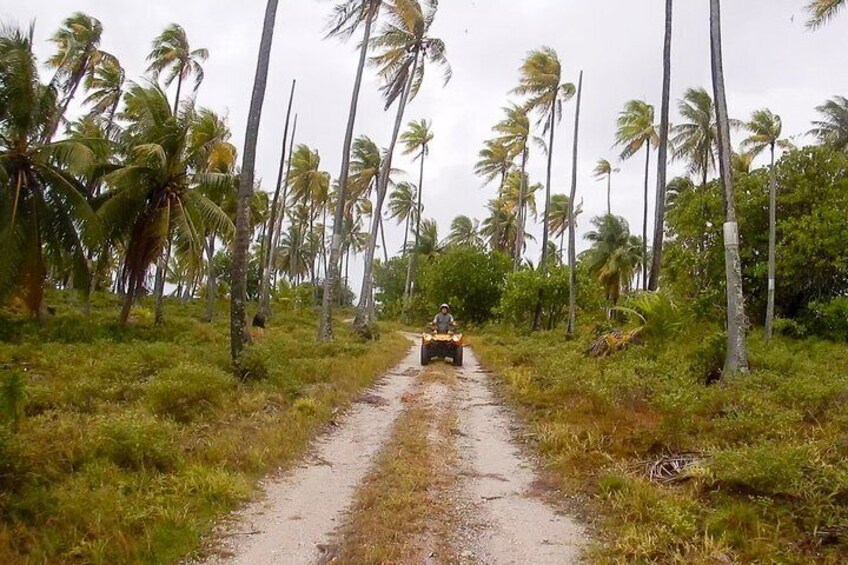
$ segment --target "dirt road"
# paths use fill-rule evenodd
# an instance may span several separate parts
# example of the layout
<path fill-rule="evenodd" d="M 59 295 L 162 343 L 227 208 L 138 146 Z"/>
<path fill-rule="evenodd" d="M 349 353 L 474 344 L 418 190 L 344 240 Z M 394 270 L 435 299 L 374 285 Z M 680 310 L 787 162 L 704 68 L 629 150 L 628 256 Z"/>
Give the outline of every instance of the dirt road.
<path fill-rule="evenodd" d="M 263 484 L 264 496 L 221 525 L 212 543 L 213 555 L 204 562 L 210 564 L 290 565 L 344 562 L 337 555 L 359 555 L 343 549 L 358 538 L 349 536 L 358 515 L 370 509 L 354 508 L 358 491 L 375 466 L 380 452 L 392 440 L 407 413 L 416 409 L 416 402 L 427 404 L 427 419 L 453 422 L 441 441 L 431 429 L 424 441 L 441 442 L 433 453 L 451 452 L 455 455 L 430 468 L 451 476 L 451 481 L 439 480 L 439 488 L 428 487 L 428 496 L 441 498 L 432 507 L 438 527 L 430 536 L 444 538 L 436 545 L 419 531 L 414 538 L 396 541 L 404 544 L 402 563 L 454 563 L 560 565 L 576 563 L 586 534 L 567 514 L 543 501 L 535 492 L 536 476 L 532 463 L 513 442 L 514 419 L 491 389 L 488 375 L 481 369 L 472 351 L 465 350 L 465 367 L 460 369 L 439 364 L 434 367 L 449 379 L 449 386 L 437 382 L 417 364 L 417 348 L 413 346 L 408 356 L 343 416 L 334 429 L 315 442 L 311 455 L 296 468 Z"/>

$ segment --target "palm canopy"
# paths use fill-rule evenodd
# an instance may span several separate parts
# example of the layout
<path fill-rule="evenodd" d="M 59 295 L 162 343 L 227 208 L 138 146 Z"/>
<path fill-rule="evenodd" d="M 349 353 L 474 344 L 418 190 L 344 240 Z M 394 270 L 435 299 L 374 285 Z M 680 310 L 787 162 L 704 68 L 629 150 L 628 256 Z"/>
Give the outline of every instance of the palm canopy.
<path fill-rule="evenodd" d="M 315 205 L 323 205 L 328 198 L 330 185 L 330 174 L 319 170 L 321 159 L 317 150 L 313 150 L 304 144 L 300 144 L 296 148 L 291 158 L 291 169 L 288 180 L 292 190 L 292 196 L 295 201 L 310 206 L 314 212 Z"/>
<path fill-rule="evenodd" d="M 473 247 L 478 248 L 483 246 L 483 237 L 481 236 L 479 222 L 461 214 L 453 219 L 447 241 L 448 246 L 463 247 Z"/>
<path fill-rule="evenodd" d="M 408 129 L 401 135 L 400 140 L 403 146 L 403 155 L 409 155 L 413 153 L 417 153 L 416 159 L 422 156 L 427 156 L 429 153 L 429 145 L 435 137 L 431 128 L 432 123 L 425 119 L 416 121 L 412 121 L 407 125 Z"/>
<path fill-rule="evenodd" d="M 506 147 L 513 160 L 524 153 L 530 138 L 530 123 L 526 108 L 514 104 L 503 109 L 505 116 L 502 120 L 495 125 L 493 129 L 499 135 L 498 140 Z"/>
<path fill-rule="evenodd" d="M 334 6 L 327 25 L 327 32 L 326 37 L 339 37 L 343 39 L 348 39 L 367 21 L 368 17 L 376 15 L 382 4 L 382 0 L 342 0 Z"/>
<path fill-rule="evenodd" d="M 438 0 L 424 0 L 423 4 L 417 0 L 393 0 L 386 3 L 386 21 L 381 28 L 380 33 L 371 40 L 371 46 L 377 53 L 370 58 L 371 65 L 377 67 L 378 73 L 384 84 L 382 88 L 386 108 L 390 107 L 410 83 L 410 100 L 416 96 L 423 81 L 426 62 L 442 67 L 444 72 L 444 82 L 448 83 L 452 74 L 451 67 L 447 60 L 445 43 L 440 39 L 428 36 L 438 8 Z"/>
<path fill-rule="evenodd" d="M 413 183 L 407 182 L 400 182 L 395 187 L 389 197 L 389 217 L 397 220 L 399 224 L 408 221 L 415 223 L 418 217 L 417 210 L 417 188 Z"/>
<path fill-rule="evenodd" d="M 520 171 L 512 171 L 508 176 L 504 186 L 503 196 L 501 200 L 503 204 L 511 213 L 518 209 L 521 189 L 521 175 Z M 525 172 L 524 189 L 524 204 L 529 208 L 532 215 L 537 217 L 537 212 L 536 193 L 544 188 L 541 183 L 529 184 L 529 175 Z"/>
<path fill-rule="evenodd" d="M 48 138 L 57 112 L 57 91 L 53 85 L 45 86 L 40 82 L 33 48 L 33 29 L 26 31 L 14 28 L 0 29 L 0 245 L 3 251 L 0 261 L 0 296 L 7 297 L 14 292 L 22 299 L 32 314 L 40 314 L 43 298 L 43 287 L 49 264 L 55 273 L 65 273 L 72 269 L 74 283 L 84 285 L 88 279 L 84 250 L 86 241 L 99 239 L 98 226 L 85 195 L 85 189 L 77 179 L 88 172 L 95 159 L 96 140 L 81 142 L 73 139 L 50 143 L 37 141 Z"/>
<path fill-rule="evenodd" d="M 547 46 L 540 49 L 531 51 L 528 55 L 520 68 L 520 77 L 519 86 L 514 89 L 514 93 L 528 98 L 523 108 L 529 112 L 536 112 L 539 116 L 539 123 L 545 123 L 544 132 L 551 126 L 551 111 L 553 110 L 556 121 L 561 118 L 562 103 L 573 97 L 576 92 L 576 86 L 570 82 L 561 84 L 562 76 L 562 65 L 555 50 Z"/>
<path fill-rule="evenodd" d="M 767 109 L 755 110 L 750 119 L 744 126 L 750 134 L 742 143 L 742 150 L 746 153 L 751 153 L 754 158 L 767 149 L 773 149 L 777 147 L 788 149 L 792 147 L 788 141 L 781 139 L 782 129 L 782 121 L 780 116 L 775 114 Z"/>
<path fill-rule="evenodd" d="M 89 93 L 83 104 L 90 106 L 90 116 L 104 116 L 109 120 L 113 119 L 123 94 L 126 77 L 125 71 L 116 57 L 109 54 L 104 53 L 98 64 L 90 75 L 86 77 L 85 87 Z"/>
<path fill-rule="evenodd" d="M 179 25 L 174 23 L 167 26 L 159 36 L 153 40 L 151 51 L 147 58 L 149 65 L 147 72 L 157 79 L 165 72 L 164 84 L 167 88 L 176 79 L 181 82 L 194 75 L 194 90 L 198 89 L 204 78 L 204 72 L 201 63 L 207 59 L 209 54 L 207 49 L 191 49 L 185 30 Z"/>
<path fill-rule="evenodd" d="M 640 100 L 630 100 L 625 104 L 625 108 L 619 115 L 617 122 L 616 144 L 622 147 L 621 159 L 628 159 L 645 147 L 657 146 L 659 142 L 659 135 L 654 122 L 654 109 L 652 105 Z"/>
<path fill-rule="evenodd" d="M 487 205 L 487 209 L 489 214 L 483 221 L 481 225 L 480 234 L 492 250 L 499 251 L 507 253 L 514 249 L 517 235 L 518 222 L 517 215 L 505 207 L 501 199 L 492 199 Z"/>
<path fill-rule="evenodd" d="M 816 108 L 822 118 L 813 122 L 814 127 L 809 133 L 815 136 L 821 144 L 829 146 L 840 151 L 848 151 L 848 98 L 841 96 L 836 96 Z"/>
<path fill-rule="evenodd" d="M 569 225 L 569 204 L 570 200 L 568 195 L 564 194 L 556 194 L 551 196 L 551 207 L 549 213 L 549 218 L 550 228 L 553 234 L 559 236 L 565 233 Z M 574 214 L 575 220 L 582 212 L 582 204 L 575 205 Z"/>
<path fill-rule="evenodd" d="M 503 180 L 513 165 L 513 157 L 508 146 L 502 138 L 486 140 L 483 147 L 478 154 L 479 159 L 475 165 L 474 170 L 475 174 L 482 177 L 487 184 L 499 177 Z"/>
<path fill-rule="evenodd" d="M 99 50 L 103 29 L 101 22 L 95 18 L 81 12 L 77 12 L 63 21 L 62 25 L 58 31 L 51 37 L 51 41 L 57 46 L 57 51 L 47 62 L 48 67 L 56 70 L 52 83 L 62 89 L 66 96 L 72 95 L 85 76 L 91 74 L 99 61 L 102 54 Z"/>
<path fill-rule="evenodd" d="M 619 171 L 606 159 L 599 159 L 593 172 L 594 178 L 599 179 L 606 179 L 606 177 L 614 172 Z"/>
<path fill-rule="evenodd" d="M 675 159 L 687 161 L 690 174 L 699 175 L 705 180 L 711 171 L 715 170 L 716 162 L 717 140 L 718 135 L 713 100 L 709 93 L 703 88 L 691 88 L 686 91 L 683 98 L 677 106 L 683 122 L 674 126 L 671 131 L 672 154 Z"/>
<path fill-rule="evenodd" d="M 813 0 L 807 5 L 807 10 L 810 15 L 810 18 L 807 23 L 808 27 L 812 29 L 816 29 L 824 25 L 834 18 L 846 5 L 845 0 Z"/>
<path fill-rule="evenodd" d="M 585 255 L 589 272 L 596 276 L 603 287 L 607 298 L 613 304 L 617 304 L 622 288 L 627 285 L 637 271 L 642 261 L 642 244 L 641 239 L 630 234 L 628 222 L 623 218 L 609 214 L 591 219 L 595 228 L 584 236 L 592 245 Z"/>

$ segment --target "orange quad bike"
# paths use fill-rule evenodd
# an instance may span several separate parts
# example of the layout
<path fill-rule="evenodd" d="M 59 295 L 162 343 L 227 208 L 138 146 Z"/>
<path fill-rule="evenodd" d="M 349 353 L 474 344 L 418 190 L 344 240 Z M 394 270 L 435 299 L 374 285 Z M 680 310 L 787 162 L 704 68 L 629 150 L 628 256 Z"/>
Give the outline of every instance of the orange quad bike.
<path fill-rule="evenodd" d="M 431 326 L 429 331 L 423 332 L 420 350 L 421 364 L 427 366 L 432 359 L 451 359 L 453 366 L 459 367 L 463 365 L 463 349 L 464 345 L 462 333 L 456 331 L 456 323 L 453 328 L 445 333 L 438 332 L 434 326 Z"/>

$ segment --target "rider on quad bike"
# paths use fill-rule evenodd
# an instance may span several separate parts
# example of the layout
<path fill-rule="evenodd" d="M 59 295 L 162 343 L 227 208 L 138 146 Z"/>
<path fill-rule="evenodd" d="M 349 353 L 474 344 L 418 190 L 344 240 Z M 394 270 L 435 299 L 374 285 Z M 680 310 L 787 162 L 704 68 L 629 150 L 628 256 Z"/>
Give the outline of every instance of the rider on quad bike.
<path fill-rule="evenodd" d="M 454 318 L 450 313 L 449 304 L 442 304 L 439 311 L 434 318 L 432 324 L 436 329 L 438 333 L 448 333 L 456 325 Z"/>
<path fill-rule="evenodd" d="M 457 326 L 447 304 L 441 304 L 439 313 L 434 318 L 431 324 L 431 331 L 422 334 L 421 351 L 421 365 L 428 365 L 433 358 L 451 359 L 454 366 L 463 366 L 463 335 L 455 331 Z"/>

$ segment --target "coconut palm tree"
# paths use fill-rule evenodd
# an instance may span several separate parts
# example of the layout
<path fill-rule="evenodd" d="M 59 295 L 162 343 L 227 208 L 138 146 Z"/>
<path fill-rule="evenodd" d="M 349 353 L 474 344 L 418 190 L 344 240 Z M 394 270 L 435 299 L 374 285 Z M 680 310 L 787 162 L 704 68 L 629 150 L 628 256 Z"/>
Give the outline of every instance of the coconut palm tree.
<path fill-rule="evenodd" d="M 728 114 L 723 66 L 720 0 L 710 0 L 710 26 L 711 64 L 718 131 L 719 161 L 720 172 L 725 194 L 726 221 L 724 229 L 727 305 L 727 336 L 728 342 L 724 369 L 726 373 L 747 372 L 748 368 L 746 333 L 747 320 L 745 316 L 738 229 L 735 208 L 735 196 L 730 159 L 731 151 L 730 131 L 731 121 Z"/>
<path fill-rule="evenodd" d="M 350 159 L 360 91 L 373 25 L 378 17 L 383 0 L 345 0 L 335 5 L 328 36 L 349 38 L 360 28 L 364 28 L 361 42 L 356 76 L 353 89 L 342 151 L 342 162 L 339 177 L 339 187 L 334 216 L 333 238 L 331 244 L 328 273 L 325 279 L 322 307 L 318 333 L 319 340 L 328 341 L 333 340 L 332 317 L 333 294 L 336 288 L 339 275 L 344 231 L 344 221 L 348 192 L 348 178 L 350 166 Z"/>
<path fill-rule="evenodd" d="M 153 41 L 152 49 L 147 58 L 149 65 L 147 71 L 156 81 L 162 73 L 166 73 L 164 81 L 165 87 L 169 87 L 176 78 L 177 84 L 173 108 L 176 113 L 180 100 L 183 81 L 194 75 L 194 91 L 196 92 L 204 78 L 204 72 L 202 64 L 208 57 L 208 50 L 203 48 L 192 50 L 185 31 L 179 24 L 172 23 Z"/>
<path fill-rule="evenodd" d="M 845 0 L 813 0 L 808 4 L 807 9 L 810 14 L 810 18 L 807 23 L 807 26 L 812 29 L 817 29 L 824 25 L 834 18 L 846 4 Z"/>
<path fill-rule="evenodd" d="M 841 96 L 836 96 L 816 108 L 822 118 L 813 122 L 814 127 L 809 133 L 817 138 L 821 144 L 828 146 L 839 151 L 848 152 L 848 98 Z"/>
<path fill-rule="evenodd" d="M 768 149 L 770 153 L 769 188 L 769 247 L 768 270 L 768 289 L 767 308 L 765 324 L 765 336 L 767 340 L 772 339 L 774 314 L 774 302 L 776 267 L 776 202 L 777 186 L 775 164 L 775 154 L 777 148 L 790 148 L 789 142 L 781 138 L 782 130 L 782 121 L 780 117 L 767 109 L 754 111 L 746 127 L 750 134 L 748 138 L 743 142 L 743 149 L 754 158 Z"/>
<path fill-rule="evenodd" d="M 515 240 L 517 236 L 518 222 L 516 214 L 505 207 L 501 199 L 492 199 L 487 204 L 488 215 L 483 221 L 479 232 L 491 250 L 506 253 L 512 252 L 515 248 Z"/>
<path fill-rule="evenodd" d="M 116 57 L 103 53 L 98 63 L 91 74 L 86 77 L 85 88 L 89 92 L 83 104 L 90 106 L 89 115 L 93 117 L 98 117 L 105 120 L 105 130 L 107 138 L 112 138 L 114 122 L 124 91 L 126 76 L 125 71 Z"/>
<path fill-rule="evenodd" d="M 291 157 L 292 168 L 288 180 L 294 202 L 305 206 L 308 212 L 307 219 L 309 236 L 315 233 L 315 222 L 326 204 L 330 186 L 330 174 L 320 170 L 321 159 L 317 150 L 310 149 L 307 145 L 302 144 L 297 146 Z M 313 276 L 315 271 L 313 267 Z"/>
<path fill-rule="evenodd" d="M 614 168 L 608 160 L 604 159 L 599 159 L 593 173 L 594 178 L 607 181 L 607 194 L 608 214 L 611 214 L 611 175 L 620 171 L 618 168 Z"/>
<path fill-rule="evenodd" d="M 439 239 L 437 222 L 432 219 L 423 219 L 421 223 L 421 228 L 419 241 L 417 245 L 412 246 L 408 253 L 413 254 L 417 254 L 427 258 L 433 257 L 444 251 Z"/>
<path fill-rule="evenodd" d="M 250 240 L 250 206 L 253 198 L 256 154 L 259 127 L 267 82 L 278 0 L 267 0 L 252 94 L 248 116 L 238 197 L 235 238 L 233 249 L 231 304 L 231 357 L 236 362 L 248 340 L 245 303 L 247 299 L 247 258 Z"/>
<path fill-rule="evenodd" d="M 526 218 L 525 214 L 527 194 L 527 179 L 526 168 L 529 155 L 530 123 L 527 111 L 522 107 L 514 104 L 504 109 L 506 117 L 496 124 L 493 129 L 499 136 L 497 141 L 505 146 L 512 160 L 520 157 L 520 165 L 518 171 L 513 173 L 507 173 L 501 192 L 507 191 L 511 179 L 516 179 L 522 182 L 517 193 L 517 234 L 514 242 L 513 257 L 513 267 L 515 271 L 519 268 L 525 245 L 525 234 Z"/>
<path fill-rule="evenodd" d="M 545 203 L 543 221 L 542 255 L 540 265 L 541 270 L 546 272 L 547 244 L 549 236 L 548 221 L 551 193 L 551 179 L 556 125 L 561 118 L 562 104 L 574 96 L 576 88 L 573 83 L 562 83 L 562 66 L 556 52 L 548 46 L 537 50 L 531 51 L 520 68 L 519 86 L 514 89 L 514 93 L 528 98 L 524 105 L 526 111 L 538 113 L 540 124 L 543 124 L 543 133 L 548 133 L 547 152 L 547 165 L 545 189 Z"/>
<path fill-rule="evenodd" d="M 586 260 L 589 272 L 595 276 L 603 288 L 611 309 L 617 305 L 622 289 L 628 286 L 633 276 L 637 274 L 640 264 L 644 262 L 642 252 L 643 246 L 639 238 L 630 234 L 628 222 L 623 218 L 609 214 L 591 219 L 595 229 L 588 232 L 584 238 L 593 244 L 586 254 Z"/>
<path fill-rule="evenodd" d="M 398 101 L 394 127 L 378 180 L 369 246 L 366 251 L 363 278 L 356 318 L 353 325 L 364 334 L 368 334 L 366 328 L 373 318 L 373 303 L 371 299 L 373 284 L 373 263 L 383 204 L 391 175 L 393 154 L 397 143 L 407 104 L 418 92 L 423 82 L 425 65 L 429 63 L 444 68 L 444 81 L 450 80 L 451 72 L 446 56 L 445 42 L 429 35 L 439 4 L 433 0 L 425 1 L 423 5 L 417 0 L 396 0 L 387 6 L 386 13 L 387 21 L 378 36 L 370 42 L 377 53 L 371 57 L 371 63 L 378 68 L 378 75 L 384 82 L 382 89 L 386 110 Z"/>
<path fill-rule="evenodd" d="M 456 247 L 466 247 L 481 248 L 484 243 L 480 231 L 479 221 L 470 218 L 461 214 L 452 220 L 450 232 L 446 242 L 447 246 Z"/>
<path fill-rule="evenodd" d="M 661 272 L 663 248 L 665 236 L 666 192 L 670 122 L 671 61 L 673 22 L 673 0 L 665 0 L 665 15 L 663 61 L 663 78 L 657 168 L 654 229 L 652 251 L 652 262 L 648 287 L 652 291 L 656 291 L 659 286 L 659 277 Z"/>
<path fill-rule="evenodd" d="M 651 148 L 657 146 L 659 142 L 659 136 L 654 121 L 654 107 L 645 102 L 637 100 L 632 100 L 626 103 L 624 110 L 620 113 L 617 124 L 616 143 L 624 148 L 621 154 L 622 161 L 628 159 L 636 154 L 644 147 L 645 155 L 643 217 L 642 242 L 644 247 L 642 256 L 647 257 L 648 192 L 649 188 L 650 156 Z M 643 262 L 642 282 L 643 288 L 647 290 L 647 262 Z"/>
<path fill-rule="evenodd" d="M 398 221 L 398 223 L 404 222 L 404 235 L 403 252 L 405 255 L 408 245 L 408 237 L 412 223 L 418 223 L 420 206 L 417 202 L 417 198 L 418 189 L 413 183 L 405 182 L 401 182 L 396 185 L 389 198 L 389 217 Z"/>
<path fill-rule="evenodd" d="M 423 212 L 422 199 L 424 172 L 424 165 L 426 157 L 429 153 L 429 145 L 434 137 L 431 127 L 431 123 L 423 119 L 418 121 L 413 121 L 408 124 L 408 130 L 401 135 L 401 140 L 404 155 L 416 154 L 416 159 L 420 160 L 419 181 L 417 195 L 415 230 L 415 245 L 417 249 L 420 233 L 420 219 Z M 409 258 L 405 288 L 405 296 L 407 300 L 411 297 L 413 290 L 412 286 L 415 266 L 416 254 L 411 254 Z"/>
<path fill-rule="evenodd" d="M 709 93 L 703 88 L 690 88 L 685 92 L 684 97 L 678 104 L 678 110 L 682 117 L 683 121 L 671 128 L 671 137 L 670 141 L 673 148 L 673 158 L 687 162 L 690 174 L 697 175 L 702 181 L 702 187 L 707 184 L 709 173 L 715 170 L 717 146 L 717 128 L 713 100 Z"/>
<path fill-rule="evenodd" d="M 57 45 L 57 51 L 47 62 L 48 67 L 56 70 L 51 85 L 61 90 L 62 97 L 45 140 L 50 140 L 56 132 L 60 123 L 64 118 L 68 108 L 83 80 L 93 74 L 103 54 L 99 49 L 103 29 L 100 21 L 81 12 L 76 12 L 70 17 L 64 20 L 60 28 L 50 40 Z"/>
<path fill-rule="evenodd" d="M 506 176 L 514 165 L 514 157 L 511 153 L 509 147 L 502 138 L 497 138 L 484 141 L 484 148 L 479 151 L 479 159 L 475 165 L 474 172 L 479 176 L 483 177 L 486 184 L 490 183 L 497 178 L 500 178 L 500 183 L 498 189 L 499 194 L 502 191 Z"/>
<path fill-rule="evenodd" d="M 56 88 L 40 84 L 33 50 L 33 28 L 25 31 L 12 27 L 0 28 L 0 128 L 0 244 L 3 250 L 0 260 L 0 299 L 15 294 L 21 298 L 31 314 L 44 318 L 43 293 L 49 265 L 71 265 L 74 284 L 87 289 L 89 274 L 85 251 L 100 238 L 97 221 L 86 197 L 86 188 L 78 179 L 86 175 L 96 158 L 91 145 L 72 139 L 55 142 L 41 142 L 49 137 L 59 107 Z"/>
<path fill-rule="evenodd" d="M 753 153 L 742 150 L 738 152 L 734 151 L 731 156 L 731 169 L 736 177 L 750 174 L 756 155 Z"/>
<path fill-rule="evenodd" d="M 560 238 L 560 243 L 558 252 L 560 257 L 564 257 L 564 243 L 565 235 L 568 230 L 570 218 L 569 214 L 570 204 L 568 195 L 562 194 L 554 194 L 551 199 L 551 208 L 549 216 L 550 228 L 551 232 L 554 236 Z M 576 206 L 574 213 L 575 218 L 582 213 L 582 203 Z"/>

